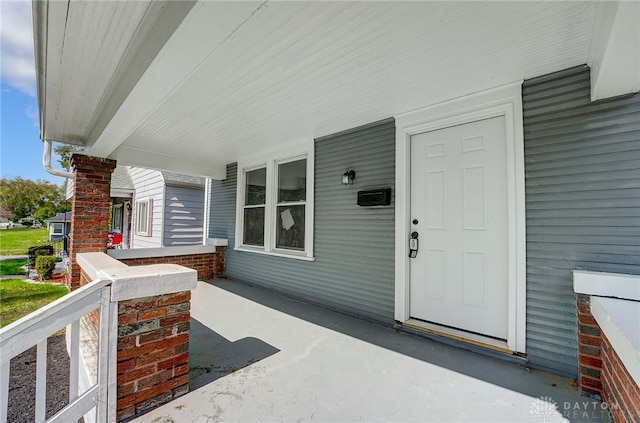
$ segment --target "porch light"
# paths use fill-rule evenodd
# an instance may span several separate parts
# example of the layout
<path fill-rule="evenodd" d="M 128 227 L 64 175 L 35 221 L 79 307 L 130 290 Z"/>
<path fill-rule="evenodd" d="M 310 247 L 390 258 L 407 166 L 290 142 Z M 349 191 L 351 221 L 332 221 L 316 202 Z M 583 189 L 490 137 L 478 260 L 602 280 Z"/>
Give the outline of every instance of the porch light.
<path fill-rule="evenodd" d="M 342 184 L 345 185 L 352 185 L 354 181 L 356 175 L 354 170 L 346 169 L 346 171 L 342 176 Z"/>

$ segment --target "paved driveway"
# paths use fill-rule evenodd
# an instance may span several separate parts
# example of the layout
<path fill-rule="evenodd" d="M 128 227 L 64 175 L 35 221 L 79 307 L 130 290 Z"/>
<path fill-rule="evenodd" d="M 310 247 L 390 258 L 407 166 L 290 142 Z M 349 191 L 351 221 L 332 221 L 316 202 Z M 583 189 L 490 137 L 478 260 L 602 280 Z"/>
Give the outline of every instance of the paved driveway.
<path fill-rule="evenodd" d="M 541 372 L 531 371 L 518 364 L 471 352 L 282 297 L 261 289 L 228 281 L 217 281 L 212 283 L 200 282 L 192 297 L 191 392 L 139 418 L 136 422 L 196 422 L 219 421 L 244 422 L 269 421 L 369 422 L 388 421 L 423 422 L 508 422 L 609 421 L 601 403 L 580 396 L 569 380 Z"/>

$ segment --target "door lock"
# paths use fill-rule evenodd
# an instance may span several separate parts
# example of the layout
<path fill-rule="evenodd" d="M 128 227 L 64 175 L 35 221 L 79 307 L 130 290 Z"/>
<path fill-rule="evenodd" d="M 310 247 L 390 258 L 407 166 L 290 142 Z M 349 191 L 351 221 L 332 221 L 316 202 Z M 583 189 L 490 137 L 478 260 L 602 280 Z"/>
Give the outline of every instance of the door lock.
<path fill-rule="evenodd" d="M 411 237 L 409 241 L 409 257 L 412 258 L 416 258 L 418 250 L 418 236 L 419 236 L 418 232 L 414 231 L 411 233 Z"/>

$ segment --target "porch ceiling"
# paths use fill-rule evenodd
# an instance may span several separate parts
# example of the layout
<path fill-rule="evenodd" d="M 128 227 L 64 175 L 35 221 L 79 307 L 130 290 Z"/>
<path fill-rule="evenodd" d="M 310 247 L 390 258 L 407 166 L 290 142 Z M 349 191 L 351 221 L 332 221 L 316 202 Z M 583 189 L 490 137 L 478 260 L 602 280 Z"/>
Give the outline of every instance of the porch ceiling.
<path fill-rule="evenodd" d="M 588 62 L 601 5 L 596 2 L 223 2 L 50 2 L 46 6 L 36 5 L 36 50 L 43 138 L 88 146 L 89 154 L 117 159 L 120 163 L 223 178 L 224 164 L 272 150 L 308 143 L 312 139 L 470 93 Z"/>

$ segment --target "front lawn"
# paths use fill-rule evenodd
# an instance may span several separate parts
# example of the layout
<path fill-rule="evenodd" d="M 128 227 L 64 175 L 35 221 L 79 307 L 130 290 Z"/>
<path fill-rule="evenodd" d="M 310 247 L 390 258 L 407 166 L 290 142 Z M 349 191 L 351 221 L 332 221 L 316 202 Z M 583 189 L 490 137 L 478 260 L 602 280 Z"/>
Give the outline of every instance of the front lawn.
<path fill-rule="evenodd" d="M 0 255 L 26 255 L 28 251 L 29 247 L 48 244 L 49 233 L 47 228 L 13 228 L 0 230 Z"/>
<path fill-rule="evenodd" d="M 0 327 L 5 326 L 57 299 L 65 295 L 68 291 L 65 285 L 42 283 L 31 283 L 18 279 L 6 279 L 0 281 Z"/>
<path fill-rule="evenodd" d="M 9 259 L 0 261 L 0 275 L 24 275 L 26 272 L 23 267 L 27 264 L 27 259 Z"/>

